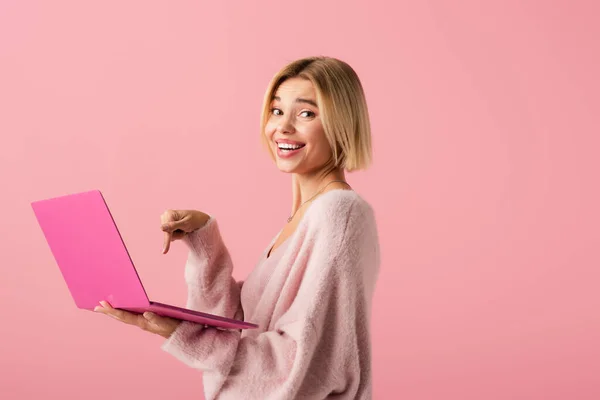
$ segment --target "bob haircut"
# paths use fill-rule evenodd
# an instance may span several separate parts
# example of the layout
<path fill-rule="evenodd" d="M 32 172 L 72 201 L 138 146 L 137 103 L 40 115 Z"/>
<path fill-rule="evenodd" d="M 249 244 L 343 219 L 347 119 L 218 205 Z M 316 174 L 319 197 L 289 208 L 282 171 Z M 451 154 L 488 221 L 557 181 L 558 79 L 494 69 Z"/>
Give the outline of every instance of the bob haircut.
<path fill-rule="evenodd" d="M 275 161 L 275 156 L 267 142 L 264 132 L 271 113 L 271 104 L 276 92 L 281 84 L 288 79 L 297 77 L 308 80 L 313 84 L 317 95 L 317 102 L 324 131 L 332 151 L 332 155 L 334 166 L 350 171 L 368 168 L 372 161 L 372 150 L 370 121 L 364 91 L 357 74 L 346 62 L 330 57 L 307 57 L 291 62 L 280 70 L 271 80 L 266 91 L 263 102 L 260 128 L 262 141 Z"/>

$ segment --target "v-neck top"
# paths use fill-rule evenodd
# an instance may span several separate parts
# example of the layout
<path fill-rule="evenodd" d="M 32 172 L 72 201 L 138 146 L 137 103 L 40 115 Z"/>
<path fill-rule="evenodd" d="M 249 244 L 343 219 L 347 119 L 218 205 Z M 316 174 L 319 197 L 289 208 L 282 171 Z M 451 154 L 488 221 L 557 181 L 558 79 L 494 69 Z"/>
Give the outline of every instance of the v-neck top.
<path fill-rule="evenodd" d="M 272 240 L 260 260 L 252 271 L 246 278 L 240 292 L 240 300 L 246 310 L 254 310 L 260 300 L 261 296 L 265 291 L 267 285 L 275 271 L 284 254 L 286 249 L 289 245 L 291 235 L 271 252 L 270 256 L 266 257 L 277 239 Z"/>
<path fill-rule="evenodd" d="M 187 365 L 201 371 L 206 399 L 332 399 L 341 400 L 368 399 L 372 397 L 370 325 L 372 299 L 380 263 L 378 235 L 374 212 L 368 203 L 355 192 L 348 190 L 333 190 L 318 196 L 305 213 L 293 234 L 266 257 L 275 240 L 263 251 L 254 268 L 243 282 L 233 278 L 233 263 L 215 220 L 211 219 L 203 228 L 183 237 L 191 248 L 185 269 L 185 278 L 188 285 L 188 308 L 229 318 L 241 319 L 257 324 L 257 329 L 231 330 L 215 329 L 187 321 L 182 322 L 163 345 L 163 349 Z"/>

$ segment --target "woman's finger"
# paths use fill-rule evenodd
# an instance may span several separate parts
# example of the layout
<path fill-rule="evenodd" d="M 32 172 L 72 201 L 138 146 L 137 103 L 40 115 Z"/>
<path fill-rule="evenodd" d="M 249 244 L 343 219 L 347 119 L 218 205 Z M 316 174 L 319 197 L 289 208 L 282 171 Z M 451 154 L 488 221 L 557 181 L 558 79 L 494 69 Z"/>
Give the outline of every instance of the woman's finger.
<path fill-rule="evenodd" d="M 150 312 L 144 312 L 143 317 L 147 322 L 147 330 L 151 332 L 162 336 L 168 338 L 177 328 L 182 321 L 177 319 L 158 315 L 154 313 Z"/>
<path fill-rule="evenodd" d="M 168 232 L 164 232 L 163 255 L 164 254 L 165 254 L 169 251 L 171 240 L 172 242 L 172 233 Z"/>
<path fill-rule="evenodd" d="M 173 232 L 178 231 L 185 232 L 189 230 L 191 217 L 190 215 L 184 215 L 181 219 L 175 220 L 168 220 L 161 223 L 161 229 L 166 232 Z"/>
<path fill-rule="evenodd" d="M 166 210 L 161 216 L 161 229 L 167 231 L 171 231 L 177 228 L 173 225 L 176 225 L 182 218 L 182 217 L 177 210 Z"/>
<path fill-rule="evenodd" d="M 174 231 L 183 228 L 179 226 L 185 218 L 180 221 L 181 215 L 175 210 L 166 210 L 161 216 L 161 228 L 164 232 L 163 249 L 163 254 L 165 254 L 169 251 L 171 242 L 174 238 Z M 175 237 L 176 240 L 179 237 Z"/>
<path fill-rule="evenodd" d="M 165 324 L 165 320 L 161 317 L 151 312 L 146 312 L 142 313 L 143 317 L 152 328 L 160 328 L 161 324 Z"/>
<path fill-rule="evenodd" d="M 100 301 L 100 306 L 95 307 L 94 311 L 100 312 L 120 321 L 127 324 L 136 326 L 146 331 L 168 338 L 174 332 L 181 322 L 181 320 L 168 317 L 160 316 L 152 312 L 145 312 L 141 314 L 132 313 L 127 311 L 113 308 L 111 305 L 104 301 Z"/>
<path fill-rule="evenodd" d="M 113 308 L 108 302 L 104 301 L 100 301 L 101 306 L 97 307 L 93 310 L 102 313 L 120 321 L 127 324 L 135 325 L 145 329 L 146 321 L 140 315 L 123 310 Z"/>
<path fill-rule="evenodd" d="M 161 229 L 164 233 L 163 248 L 163 254 L 166 254 L 170 250 L 170 242 L 183 238 L 189 229 L 191 217 L 189 214 L 181 216 L 179 212 L 170 209 L 161 216 Z"/>
<path fill-rule="evenodd" d="M 104 301 L 100 301 L 100 306 L 95 307 L 94 311 L 96 311 L 112 317 L 116 319 L 120 319 L 121 315 L 120 310 L 114 309 L 108 302 Z"/>

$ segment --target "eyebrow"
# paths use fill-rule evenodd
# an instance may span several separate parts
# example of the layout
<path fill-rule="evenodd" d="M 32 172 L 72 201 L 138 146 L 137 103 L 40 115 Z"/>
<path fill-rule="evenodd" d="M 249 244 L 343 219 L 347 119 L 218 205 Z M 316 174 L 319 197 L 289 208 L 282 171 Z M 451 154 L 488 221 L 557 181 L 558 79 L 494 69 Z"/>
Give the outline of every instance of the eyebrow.
<path fill-rule="evenodd" d="M 314 101 L 310 99 L 298 98 L 294 101 L 297 103 L 305 103 L 313 106 L 317 108 L 318 108 L 318 106 L 315 101 Z M 279 101 L 281 101 L 281 98 L 278 96 L 274 96 L 273 99 Z"/>

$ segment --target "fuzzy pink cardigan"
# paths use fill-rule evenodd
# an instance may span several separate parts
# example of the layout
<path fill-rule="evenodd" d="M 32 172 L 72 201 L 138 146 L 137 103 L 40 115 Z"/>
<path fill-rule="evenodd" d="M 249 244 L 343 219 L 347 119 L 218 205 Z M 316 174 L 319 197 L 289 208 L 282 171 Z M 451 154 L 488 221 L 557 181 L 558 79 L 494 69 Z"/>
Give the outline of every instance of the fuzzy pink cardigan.
<path fill-rule="evenodd" d="M 379 243 L 374 213 L 370 205 L 353 190 L 331 190 L 316 198 L 307 210 L 292 236 L 267 259 L 267 253 L 275 239 L 267 247 L 253 271 L 245 281 L 236 282 L 232 277 L 233 265 L 227 249 L 222 240 L 217 223 L 212 217 L 203 228 L 185 236 L 190 251 L 184 274 L 189 289 L 187 308 L 257 323 L 260 328 L 240 331 L 216 329 L 184 321 L 163 345 L 163 349 L 187 365 L 202 371 L 206 399 L 265 400 L 286 399 L 370 399 L 372 395 L 370 328 L 371 303 L 379 268 Z M 264 270 L 271 260 L 276 255 L 277 262 Z"/>

